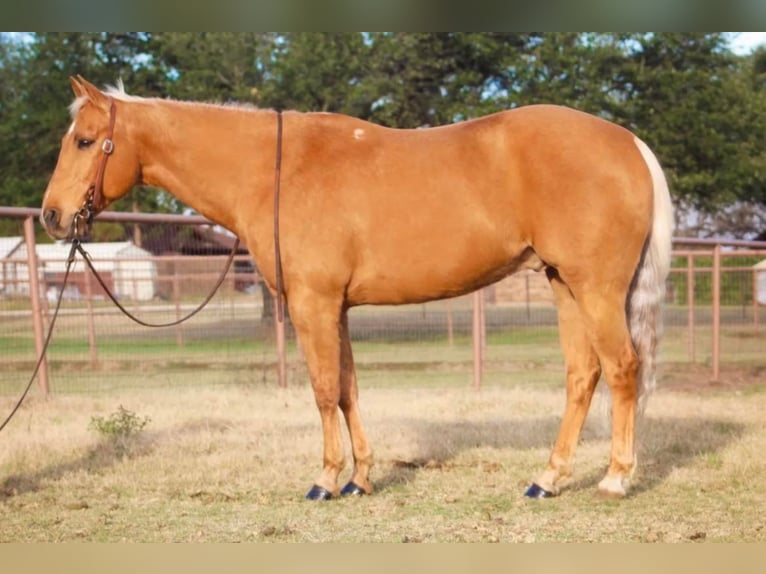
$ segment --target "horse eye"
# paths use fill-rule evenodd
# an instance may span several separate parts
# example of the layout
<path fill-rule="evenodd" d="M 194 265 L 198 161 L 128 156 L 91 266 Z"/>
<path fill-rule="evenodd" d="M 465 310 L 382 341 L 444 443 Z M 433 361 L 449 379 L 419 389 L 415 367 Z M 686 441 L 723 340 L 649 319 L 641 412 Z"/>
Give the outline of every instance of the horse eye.
<path fill-rule="evenodd" d="M 82 138 L 77 140 L 77 143 L 78 149 L 82 150 L 86 149 L 91 146 L 94 142 L 94 140 L 84 139 L 86 138 Z"/>

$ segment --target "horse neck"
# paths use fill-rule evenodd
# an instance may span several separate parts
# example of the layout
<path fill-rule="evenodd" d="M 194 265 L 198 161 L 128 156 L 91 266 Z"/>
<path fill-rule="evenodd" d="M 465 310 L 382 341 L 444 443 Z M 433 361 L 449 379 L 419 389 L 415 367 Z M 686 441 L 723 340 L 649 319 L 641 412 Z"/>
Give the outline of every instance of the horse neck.
<path fill-rule="evenodd" d="M 276 121 L 274 112 L 233 108 L 200 104 L 158 101 L 151 101 L 152 109 L 135 115 L 134 136 L 137 140 L 142 183 L 163 188 L 182 202 L 208 218 L 242 236 L 247 234 L 252 223 L 262 219 L 266 222 L 271 217 L 271 189 L 274 179 L 274 162 L 276 142 Z"/>

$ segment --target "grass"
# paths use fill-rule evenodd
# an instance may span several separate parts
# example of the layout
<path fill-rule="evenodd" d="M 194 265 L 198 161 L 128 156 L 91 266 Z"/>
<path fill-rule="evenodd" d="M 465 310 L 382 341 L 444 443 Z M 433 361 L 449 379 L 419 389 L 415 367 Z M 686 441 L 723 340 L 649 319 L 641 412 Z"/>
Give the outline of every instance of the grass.
<path fill-rule="evenodd" d="M 766 366 L 763 361 L 763 335 L 744 322 L 723 328 L 723 380 L 710 382 L 710 327 L 699 320 L 695 362 L 690 362 L 684 322 L 669 322 L 662 348 L 662 378 L 641 429 L 639 469 L 631 496 L 620 502 L 602 500 L 594 494 L 608 462 L 609 438 L 598 418 L 589 419 L 579 447 L 576 483 L 558 499 L 534 502 L 521 497 L 525 485 L 542 471 L 557 431 L 564 400 L 562 359 L 555 325 L 505 327 L 489 324 L 482 392 L 471 391 L 472 361 L 467 312 L 456 313 L 455 343 L 447 344 L 442 309 L 424 310 L 409 320 L 425 328 L 391 342 L 398 332 L 373 309 L 360 311 L 358 327 L 371 326 L 378 330 L 360 333 L 354 344 L 365 421 L 376 455 L 374 496 L 313 505 L 302 498 L 318 472 L 321 459 L 321 431 L 305 368 L 293 343 L 289 345 L 288 390 L 276 389 L 273 342 L 255 337 L 248 319 L 210 321 L 184 332 L 184 346 L 177 346 L 173 329 L 157 336 L 142 330 L 98 334 L 98 363 L 91 365 L 82 320 L 67 317 L 54 339 L 51 358 L 52 397 L 45 401 L 34 394 L 0 437 L 0 541 L 244 541 L 267 542 L 320 541 L 454 542 L 537 541 L 643 541 L 650 542 L 766 541 L 766 520 L 763 513 L 766 436 Z M 0 412 L 8 412 L 33 362 L 28 326 L 24 337 L 0 338 L 4 361 L 0 379 Z M 89 427 L 123 407 L 147 423 L 126 448 Z"/>
<path fill-rule="evenodd" d="M 281 390 L 265 385 L 120 390 L 92 396 L 66 395 L 29 401 L 0 438 L 0 541 L 247 541 L 258 542 L 331 541 L 447 542 L 632 541 L 663 542 L 766 541 L 766 517 L 763 513 L 766 430 L 762 414 L 766 406 L 766 392 L 657 392 L 642 424 L 638 471 L 631 497 L 622 501 L 601 500 L 594 492 L 607 462 L 609 442 L 598 419 L 588 420 L 579 450 L 576 483 L 559 498 L 534 502 L 521 496 L 524 487 L 543 467 L 556 432 L 563 401 L 563 388 L 529 383 L 490 385 L 477 394 L 465 385 L 435 383 L 412 387 L 377 385 L 377 380 L 362 389 L 363 413 L 376 456 L 373 478 L 377 493 L 367 497 L 316 504 L 302 500 L 321 464 L 320 426 L 309 388 Z M 93 417 L 108 417 L 119 405 L 149 420 L 126 457 L 88 427 Z"/>

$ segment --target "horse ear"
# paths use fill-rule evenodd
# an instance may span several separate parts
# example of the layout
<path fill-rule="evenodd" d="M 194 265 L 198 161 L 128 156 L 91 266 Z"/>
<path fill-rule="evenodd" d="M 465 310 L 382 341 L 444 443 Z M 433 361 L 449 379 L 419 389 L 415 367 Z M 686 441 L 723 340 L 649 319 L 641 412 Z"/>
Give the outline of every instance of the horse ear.
<path fill-rule="evenodd" d="M 78 98 L 86 95 L 79 80 L 79 76 L 75 77 L 76 76 L 70 76 L 69 80 L 74 94 Z"/>
<path fill-rule="evenodd" d="M 105 110 L 109 110 L 109 104 L 107 96 L 96 87 L 78 74 L 72 81 L 73 88 L 77 95 L 77 89 L 81 90 L 80 96 L 85 96 L 95 105 Z M 75 84 L 77 84 L 78 88 L 74 88 Z"/>

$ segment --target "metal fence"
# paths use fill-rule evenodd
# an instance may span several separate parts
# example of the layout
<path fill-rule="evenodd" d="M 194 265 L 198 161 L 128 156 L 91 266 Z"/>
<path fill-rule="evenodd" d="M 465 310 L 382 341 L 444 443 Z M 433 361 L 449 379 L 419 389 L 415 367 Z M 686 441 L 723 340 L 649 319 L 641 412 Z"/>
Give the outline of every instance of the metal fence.
<path fill-rule="evenodd" d="M 192 320 L 177 327 L 149 329 L 131 323 L 107 299 L 81 260 L 75 265 L 39 384 L 40 393 L 99 392 L 122 388 L 224 384 L 251 385 L 306 385 L 309 379 L 291 326 L 274 321 L 273 301 L 247 253 L 237 254 L 233 268 L 212 303 Z M 543 275 L 530 272 L 515 275 L 475 294 L 433 303 L 392 307 L 360 307 L 351 310 L 349 321 L 361 384 L 425 386 L 499 384 L 516 381 L 560 384 L 563 379 L 563 361 L 558 343 L 557 317 L 552 295 Z M 766 260 L 766 243 L 753 243 L 678 239 L 669 279 L 662 356 L 663 371 L 715 380 L 745 376 L 766 378 Z M 111 224 L 119 241 L 86 245 L 97 269 L 126 307 L 146 320 L 156 322 L 174 320 L 195 306 L 212 286 L 225 263 L 231 238 L 217 232 L 209 222 L 199 217 L 103 213 L 98 225 Z M 0 219 L 0 395 L 16 394 L 31 374 L 51 317 L 52 303 L 61 285 L 68 247 L 35 240 L 43 236 L 37 223 L 37 209 L 1 208 Z"/>

